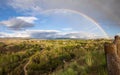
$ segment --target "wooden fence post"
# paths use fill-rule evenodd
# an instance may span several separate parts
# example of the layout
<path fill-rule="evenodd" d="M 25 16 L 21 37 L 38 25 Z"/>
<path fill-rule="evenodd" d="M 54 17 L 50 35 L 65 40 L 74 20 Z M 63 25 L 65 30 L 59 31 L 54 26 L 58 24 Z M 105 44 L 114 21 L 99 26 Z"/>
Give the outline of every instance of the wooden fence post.
<path fill-rule="evenodd" d="M 108 75 L 120 75 L 120 37 L 119 36 L 115 36 L 115 41 L 114 39 L 113 43 L 106 43 L 105 42 L 104 47 L 106 58 L 107 63 Z"/>

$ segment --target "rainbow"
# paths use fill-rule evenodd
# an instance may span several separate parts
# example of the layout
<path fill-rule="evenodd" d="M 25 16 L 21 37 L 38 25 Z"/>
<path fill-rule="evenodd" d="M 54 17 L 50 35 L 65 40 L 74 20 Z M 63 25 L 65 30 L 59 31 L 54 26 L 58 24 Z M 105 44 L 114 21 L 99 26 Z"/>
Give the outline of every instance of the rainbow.
<path fill-rule="evenodd" d="M 48 9 L 50 10 L 46 10 L 41 13 L 46 14 L 50 12 L 54 12 L 58 13 L 55 11 L 63 11 L 64 13 L 69 12 L 77 14 L 82 16 L 93 23 L 94 24 L 100 29 L 103 34 L 105 38 L 109 38 L 108 34 L 104 31 L 104 29 L 98 24 L 100 23 L 98 23 L 93 19 L 85 14 L 82 13 L 74 10 L 68 9 Z"/>

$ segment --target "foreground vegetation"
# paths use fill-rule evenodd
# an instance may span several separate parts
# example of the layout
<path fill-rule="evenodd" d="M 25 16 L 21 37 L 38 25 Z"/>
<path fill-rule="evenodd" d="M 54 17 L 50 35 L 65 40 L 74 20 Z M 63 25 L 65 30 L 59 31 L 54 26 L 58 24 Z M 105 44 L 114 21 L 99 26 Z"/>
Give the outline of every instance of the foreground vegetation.
<path fill-rule="evenodd" d="M 32 75 L 107 75 L 106 63 L 105 58 L 104 50 L 103 45 L 105 41 L 110 42 L 109 40 L 105 40 L 101 39 L 102 40 L 20 40 L 16 42 L 10 41 L 9 42 L 5 41 L 0 42 L 0 75 L 25 75 L 23 74 Z"/>

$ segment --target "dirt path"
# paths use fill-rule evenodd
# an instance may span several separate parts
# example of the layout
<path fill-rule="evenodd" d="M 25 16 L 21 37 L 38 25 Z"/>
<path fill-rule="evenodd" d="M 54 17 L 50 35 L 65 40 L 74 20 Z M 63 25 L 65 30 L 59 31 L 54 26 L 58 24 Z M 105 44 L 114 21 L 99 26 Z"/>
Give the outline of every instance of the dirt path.
<path fill-rule="evenodd" d="M 28 75 L 27 72 L 27 67 L 30 63 L 31 59 L 29 59 L 29 60 L 24 67 L 24 75 Z"/>
<path fill-rule="evenodd" d="M 32 58 L 33 57 L 38 53 L 40 52 L 37 52 L 34 54 L 30 57 L 29 56 L 29 60 L 25 65 L 23 69 L 24 69 L 24 75 L 28 75 L 27 71 L 27 67 L 30 63 Z M 41 51 L 41 52 L 42 53 L 44 50 Z"/>

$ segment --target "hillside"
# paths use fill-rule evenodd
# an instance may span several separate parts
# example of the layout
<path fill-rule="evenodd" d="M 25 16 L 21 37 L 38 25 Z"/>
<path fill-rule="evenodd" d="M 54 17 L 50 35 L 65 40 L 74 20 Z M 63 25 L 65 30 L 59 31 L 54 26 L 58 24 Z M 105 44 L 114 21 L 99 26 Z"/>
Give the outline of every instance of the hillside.
<path fill-rule="evenodd" d="M 102 40 L 104 39 L 98 40 L 63 40 L 65 39 L 59 40 L 47 40 L 29 39 L 0 39 L 0 75 L 107 75 L 106 64 L 104 50 L 103 45 L 105 41 L 110 42 L 110 40 Z"/>

